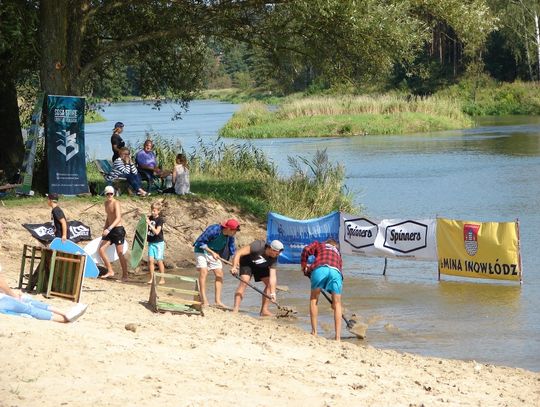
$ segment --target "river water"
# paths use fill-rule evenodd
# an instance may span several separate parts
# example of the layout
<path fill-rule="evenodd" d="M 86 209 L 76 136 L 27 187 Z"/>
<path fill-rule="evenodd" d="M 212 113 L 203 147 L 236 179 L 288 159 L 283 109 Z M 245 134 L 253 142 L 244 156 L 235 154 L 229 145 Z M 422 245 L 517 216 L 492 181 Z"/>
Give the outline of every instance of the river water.
<path fill-rule="evenodd" d="M 385 260 L 345 256 L 345 282 L 343 299 L 347 318 L 354 312 L 369 323 L 368 336 L 364 342 L 377 347 L 447 358 L 454 358 L 540 370 L 540 257 L 534 245 L 540 241 L 540 117 L 483 118 L 474 129 L 405 136 L 368 136 L 351 138 L 259 140 L 252 142 L 276 162 L 281 173 L 288 174 L 287 155 L 309 157 L 318 150 L 327 149 L 330 159 L 346 166 L 346 186 L 353 192 L 357 203 L 363 205 L 365 214 L 375 218 L 428 218 L 437 216 L 473 221 L 511 221 L 519 218 L 524 276 L 524 285 L 445 277 L 437 282 L 437 264 L 433 262 L 414 262 L 389 259 L 386 274 L 382 275 Z M 217 131 L 237 109 L 237 105 L 208 101 L 195 101 L 182 120 L 170 121 L 173 110 L 169 104 L 158 111 L 140 103 L 125 103 L 108 106 L 103 113 L 108 122 L 86 125 L 86 146 L 89 157 L 107 158 L 111 156 L 109 139 L 114 122 L 122 120 L 125 124 L 123 138 L 133 144 L 144 139 L 145 131 L 155 132 L 166 138 L 179 139 L 187 151 L 197 144 L 198 136 L 207 141 L 215 140 Z M 282 266 L 279 271 L 278 284 L 288 286 L 290 291 L 280 294 L 279 301 L 298 309 L 300 318 L 293 322 L 308 330 L 308 280 L 295 268 Z M 320 310 L 321 334 L 331 337 L 332 324 L 329 307 L 321 296 Z M 260 295 L 253 291 L 248 293 L 242 305 L 251 313 L 256 313 Z M 224 301 L 231 305 L 236 280 L 226 279 Z M 244 143 L 241 139 L 225 142 Z"/>

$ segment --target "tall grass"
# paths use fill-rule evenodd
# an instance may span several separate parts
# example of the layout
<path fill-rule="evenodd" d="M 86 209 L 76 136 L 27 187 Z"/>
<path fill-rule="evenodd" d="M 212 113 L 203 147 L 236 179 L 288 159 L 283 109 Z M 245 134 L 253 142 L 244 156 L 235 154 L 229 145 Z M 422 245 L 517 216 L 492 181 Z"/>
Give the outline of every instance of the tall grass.
<path fill-rule="evenodd" d="M 345 171 L 343 165 L 329 162 L 327 152 L 318 150 L 311 161 L 304 157 L 288 157 L 289 164 L 293 171 L 292 177 L 271 182 L 272 187 L 268 189 L 268 198 L 272 205 L 272 210 L 296 219 L 306 219 L 321 216 L 337 210 L 353 213 L 357 212 L 361 209 L 354 205 L 352 192 L 348 191 L 344 184 Z"/>
<path fill-rule="evenodd" d="M 282 105 L 276 113 L 277 119 L 290 119 L 299 117 L 323 115 L 333 115 L 375 114 L 422 113 L 437 116 L 445 116 L 455 120 L 464 120 L 465 116 L 462 111 L 460 103 L 449 98 L 437 97 L 406 97 L 395 95 L 382 95 L 378 96 L 352 96 L 334 97 L 330 96 L 299 99 L 288 102 Z"/>

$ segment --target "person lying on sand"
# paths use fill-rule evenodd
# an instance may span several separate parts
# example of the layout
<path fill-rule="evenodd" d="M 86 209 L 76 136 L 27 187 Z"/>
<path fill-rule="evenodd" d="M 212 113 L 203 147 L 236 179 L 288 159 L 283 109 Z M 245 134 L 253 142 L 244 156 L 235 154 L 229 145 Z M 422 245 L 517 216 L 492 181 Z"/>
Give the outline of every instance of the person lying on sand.
<path fill-rule="evenodd" d="M 24 316 L 29 316 L 41 320 L 48 320 L 63 323 L 73 322 L 86 312 L 87 305 L 81 303 L 77 304 L 68 311 L 62 311 L 50 305 L 33 299 L 29 296 L 20 292 L 14 292 L 0 274 L 0 313 Z M 0 270 L 1 273 L 1 265 Z"/>
<path fill-rule="evenodd" d="M 343 279 L 342 270 L 342 259 L 339 250 L 339 244 L 333 239 L 329 239 L 324 242 L 315 241 L 304 248 L 301 254 L 301 268 L 305 276 L 309 277 L 311 281 L 310 308 L 310 317 L 312 329 L 312 335 L 317 336 L 318 299 L 322 289 L 331 293 L 332 301 L 332 307 L 334 311 L 335 335 L 335 340 L 340 341 L 342 310 L 341 302 L 342 284 Z M 309 266 L 307 263 L 310 256 L 314 256 L 315 260 Z"/>
<path fill-rule="evenodd" d="M 120 204 L 114 197 L 115 189 L 111 186 L 106 186 L 104 191 L 106 198 L 105 204 L 106 220 L 99 248 L 99 253 L 107 270 L 106 274 L 100 277 L 105 279 L 114 277 L 114 272 L 105 250 L 113 243 L 116 247 L 116 251 L 119 258 L 122 270 L 122 281 L 128 281 L 128 273 L 127 262 L 123 254 L 123 246 L 125 243 L 125 230 L 122 223 Z"/>
<path fill-rule="evenodd" d="M 239 249 L 232 259 L 232 267 L 230 272 L 235 275 L 239 273 L 241 281 L 235 293 L 233 312 L 238 312 L 239 310 L 246 286 L 245 282 L 249 282 L 253 274 L 255 282 L 262 281 L 265 285 L 264 291 L 275 303 L 276 297 L 276 291 L 277 277 L 274 265 L 277 261 L 277 259 L 284 247 L 282 243 L 278 240 L 274 240 L 270 243 L 267 243 L 263 240 L 255 240 L 249 246 L 245 246 Z M 262 303 L 260 311 L 260 316 L 273 316 L 269 309 L 270 300 L 266 297 L 262 295 Z"/>

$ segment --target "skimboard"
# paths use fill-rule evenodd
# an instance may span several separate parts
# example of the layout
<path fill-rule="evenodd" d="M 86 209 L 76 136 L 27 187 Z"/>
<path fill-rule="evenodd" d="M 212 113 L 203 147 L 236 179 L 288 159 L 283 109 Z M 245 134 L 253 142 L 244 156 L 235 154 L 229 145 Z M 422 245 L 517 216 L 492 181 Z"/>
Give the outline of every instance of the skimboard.
<path fill-rule="evenodd" d="M 93 259 L 86 253 L 84 249 L 68 239 L 63 243 L 61 238 L 55 238 L 51 243 L 49 247 L 54 250 L 57 250 L 73 254 L 85 254 L 86 256 L 85 266 L 84 273 L 84 277 L 93 278 L 97 278 L 99 274 L 99 271 Z"/>
<path fill-rule="evenodd" d="M 144 249 L 147 239 L 147 230 L 146 215 L 142 215 L 138 223 L 137 222 L 136 230 L 132 245 L 130 259 L 130 265 L 132 269 L 136 268 L 143 257 Z"/>
<path fill-rule="evenodd" d="M 90 256 L 97 265 L 104 265 L 104 264 L 98 251 L 102 238 L 100 237 L 91 241 L 84 247 L 84 251 Z M 105 251 L 108 258 L 111 263 L 117 261 L 119 258 L 114 244 L 110 244 Z M 125 255 L 128 249 L 128 245 L 126 241 L 124 241 L 123 250 L 123 254 Z"/>

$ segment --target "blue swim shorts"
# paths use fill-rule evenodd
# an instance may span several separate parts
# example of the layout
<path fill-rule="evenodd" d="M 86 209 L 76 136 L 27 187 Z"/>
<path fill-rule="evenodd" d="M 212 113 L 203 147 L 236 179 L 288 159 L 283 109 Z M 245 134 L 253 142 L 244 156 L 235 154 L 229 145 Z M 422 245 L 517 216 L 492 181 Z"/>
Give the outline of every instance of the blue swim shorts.
<path fill-rule="evenodd" d="M 333 267 L 325 266 L 321 266 L 312 271 L 310 278 L 311 280 L 311 290 L 318 289 L 323 289 L 331 293 L 338 294 L 342 294 L 343 279 L 339 271 Z"/>
<path fill-rule="evenodd" d="M 164 259 L 165 242 L 163 241 L 161 242 L 149 242 L 148 245 L 148 256 L 152 258 L 157 261 L 160 261 Z"/>

